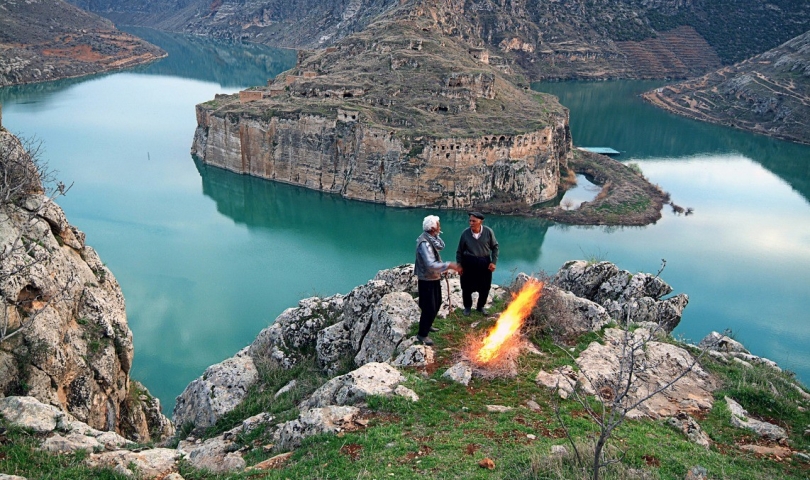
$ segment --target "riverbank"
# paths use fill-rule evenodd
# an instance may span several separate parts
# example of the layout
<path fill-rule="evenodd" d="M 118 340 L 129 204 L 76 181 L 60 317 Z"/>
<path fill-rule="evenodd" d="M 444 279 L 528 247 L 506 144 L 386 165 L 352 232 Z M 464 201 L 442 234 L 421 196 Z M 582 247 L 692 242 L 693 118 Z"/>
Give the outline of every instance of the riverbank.
<path fill-rule="evenodd" d="M 808 127 L 810 116 L 810 82 L 807 75 L 796 74 L 807 69 L 810 63 L 810 31 L 786 42 L 778 47 L 734 65 L 726 67 L 698 78 L 656 89 L 643 94 L 642 99 L 669 112 L 697 120 L 728 126 L 754 133 L 803 144 L 810 144 L 810 131 Z"/>
<path fill-rule="evenodd" d="M 641 226 L 654 223 L 661 218 L 661 211 L 664 205 L 669 202 L 669 194 L 656 185 L 652 184 L 637 171 L 609 157 L 573 148 L 569 168 L 572 172 L 587 176 L 589 180 L 602 187 L 594 199 L 575 207 L 567 208 L 562 205 L 529 207 L 512 203 L 506 204 L 491 203 L 477 207 L 484 212 L 506 215 L 520 215 L 544 218 L 562 223 L 576 225 Z"/>

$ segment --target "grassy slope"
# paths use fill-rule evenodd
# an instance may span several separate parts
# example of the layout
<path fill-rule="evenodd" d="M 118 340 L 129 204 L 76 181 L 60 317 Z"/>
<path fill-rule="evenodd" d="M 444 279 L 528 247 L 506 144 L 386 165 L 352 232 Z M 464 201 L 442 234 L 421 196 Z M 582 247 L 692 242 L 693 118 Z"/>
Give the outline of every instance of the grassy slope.
<path fill-rule="evenodd" d="M 538 330 L 533 339 L 543 354 L 524 353 L 518 360 L 517 377 L 489 380 L 473 379 L 468 388 L 441 378 L 441 374 L 456 361 L 457 352 L 467 336 L 490 328 L 495 320 L 475 314 L 466 318 L 457 313 L 437 323 L 441 331 L 436 336 L 437 363 L 426 369 L 406 369 L 406 385 L 421 397 L 416 404 L 402 398 L 371 397 L 362 414 L 368 422 L 367 428 L 335 435 L 324 435 L 307 439 L 282 469 L 262 472 L 260 478 L 276 479 L 299 478 L 423 478 L 510 479 L 583 478 L 571 457 L 551 457 L 551 445 L 564 445 L 571 450 L 561 426 L 554 417 L 552 405 L 559 401 L 564 421 L 579 445 L 585 448 L 597 433 L 596 425 L 576 402 L 555 399 L 548 390 L 535 384 L 534 377 L 541 368 L 548 371 L 557 366 L 571 363 L 570 357 Z M 609 454 L 619 456 L 625 451 L 623 461 L 604 471 L 604 478 L 650 478 L 683 479 L 688 469 L 699 464 L 709 470 L 710 478 L 745 479 L 808 478 L 810 464 L 792 459 L 761 458 L 739 449 L 739 444 L 764 443 L 747 432 L 731 427 L 723 398 L 726 394 L 740 401 L 752 415 L 775 422 L 788 429 L 792 448 L 806 451 L 810 446 L 803 431 L 810 422 L 810 412 L 800 410 L 801 397 L 787 382 L 791 376 L 777 373 L 763 367 L 746 369 L 738 365 L 721 365 L 707 358 L 702 364 L 722 379 L 723 386 L 716 393 L 715 407 L 698 421 L 714 441 L 710 451 L 692 444 L 662 420 L 629 421 L 619 428 L 609 443 Z M 325 380 L 309 363 L 289 371 L 262 371 L 262 382 L 240 407 L 202 435 L 211 437 L 240 423 L 241 419 L 262 411 L 270 411 L 279 423 L 296 417 L 295 405 Z M 82 454 L 58 458 L 35 451 L 31 435 L 13 429 L 0 444 L 0 471 L 35 478 L 119 478 L 109 472 L 96 472 L 79 467 Z M 240 439 L 247 448 L 246 459 L 252 465 L 275 454 L 261 448 L 271 442 L 268 431 L 259 429 Z M 255 472 L 214 475 L 184 466 L 180 473 L 188 480 L 257 478 Z M 599 336 L 591 333 L 564 347 L 576 354 Z M 292 391 L 273 400 L 274 392 L 295 377 L 300 384 Z M 508 413 L 487 413 L 486 404 L 515 407 Z M 494 470 L 482 468 L 478 463 L 486 457 L 494 461 Z M 533 399 L 541 406 L 537 412 L 526 407 L 526 402 Z"/>

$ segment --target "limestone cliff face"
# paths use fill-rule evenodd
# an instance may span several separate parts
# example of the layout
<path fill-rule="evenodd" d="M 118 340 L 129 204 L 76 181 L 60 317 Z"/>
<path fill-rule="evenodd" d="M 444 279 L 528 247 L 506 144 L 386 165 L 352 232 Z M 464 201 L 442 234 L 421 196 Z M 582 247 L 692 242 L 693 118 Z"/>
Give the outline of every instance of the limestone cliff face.
<path fill-rule="evenodd" d="M 497 67 L 489 64 L 486 52 L 442 31 L 430 14 L 416 14 L 407 5 L 325 50 L 299 52 L 297 67 L 278 76 L 266 86 L 252 88 L 235 95 L 221 95 L 197 107 L 198 125 L 191 152 L 204 162 L 238 172 L 392 206 L 422 206 L 456 208 L 501 205 L 501 211 L 535 204 L 557 196 L 560 170 L 565 167 L 572 150 L 567 111 L 554 97 L 520 88 Z"/>
<path fill-rule="evenodd" d="M 122 292 L 114 276 L 91 247 L 85 244 L 84 234 L 69 224 L 62 210 L 43 191 L 35 174 L 21 189 L 14 189 L 14 182 L 0 182 L 0 296 L 0 396 L 29 395 L 69 413 L 96 429 L 116 431 L 139 441 L 162 438 L 172 432 L 171 423 L 161 414 L 159 402 L 129 377 L 133 356 L 132 334 L 128 326 Z M 4 179 L 19 178 L 18 173 L 34 167 L 18 139 L 0 128 L 0 164 Z"/>
<path fill-rule="evenodd" d="M 407 141 L 382 128 L 365 125 L 357 112 L 338 112 L 334 117 L 306 115 L 290 119 L 275 117 L 265 120 L 246 117 L 220 116 L 201 104 L 197 109 L 198 126 L 191 151 L 206 163 L 234 171 L 341 195 L 346 198 L 376 202 L 392 206 L 465 208 L 494 202 L 532 204 L 548 200 L 557 195 L 560 167 L 566 163 L 571 143 L 567 116 L 561 116 L 556 123 L 542 129 L 515 135 L 486 135 L 468 138 L 453 137 Z"/>

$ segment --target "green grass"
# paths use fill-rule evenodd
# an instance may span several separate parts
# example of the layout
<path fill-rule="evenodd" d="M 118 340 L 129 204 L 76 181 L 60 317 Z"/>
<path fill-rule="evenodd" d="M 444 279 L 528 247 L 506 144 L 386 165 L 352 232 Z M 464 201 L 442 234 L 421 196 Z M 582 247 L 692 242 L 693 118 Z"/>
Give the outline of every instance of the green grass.
<path fill-rule="evenodd" d="M 307 438 L 282 469 L 263 472 L 259 478 L 243 472 L 216 475 L 181 464 L 180 473 L 188 480 L 261 478 L 354 479 L 414 478 L 457 479 L 580 479 L 585 475 L 554 412 L 555 404 L 586 462 L 590 460 L 588 452 L 599 432 L 596 424 L 576 401 L 559 399 L 533 381 L 538 371 L 573 364 L 572 358 L 601 336 L 597 332 L 584 335 L 569 345 L 557 346 L 539 327 L 531 329 L 531 338 L 542 354 L 525 353 L 518 358 L 515 378 L 474 379 L 465 387 L 440 376 L 458 359 L 459 347 L 469 335 L 482 335 L 496 320 L 475 313 L 465 318 L 458 309 L 446 319 L 439 319 L 435 325 L 441 330 L 434 335 L 436 364 L 428 368 L 404 369 L 405 385 L 421 397 L 417 403 L 398 397 L 370 397 L 360 411 L 368 426 L 359 430 Z M 714 407 L 696 418 L 714 443 L 708 450 L 687 441 L 684 436 L 661 420 L 628 420 L 615 431 L 606 448 L 608 456 L 622 461 L 601 471 L 604 479 L 645 478 L 682 480 L 689 469 L 697 465 L 707 468 L 712 479 L 807 479 L 810 466 L 795 459 L 760 458 L 740 449 L 738 445 L 757 441 L 752 434 L 731 426 L 723 395 L 732 396 L 754 415 L 776 420 L 790 431 L 790 447 L 806 451 L 810 446 L 803 433 L 810 420 L 809 405 L 790 384 L 792 376 L 763 367 L 747 368 L 735 363 L 724 364 L 708 357 L 703 364 L 720 382 Z M 252 388 L 246 400 L 212 427 L 195 433 L 203 438 L 218 435 L 258 412 L 270 412 L 278 423 L 297 417 L 297 404 L 327 379 L 311 357 L 290 370 L 261 366 L 259 385 Z M 119 478 L 112 473 L 88 471 L 81 464 L 82 454 L 59 457 L 35 451 L 35 436 L 12 429 L 0 447 L 0 471 L 36 478 Z M 273 442 L 270 427 L 263 427 L 238 437 L 237 444 L 247 448 L 245 458 L 249 466 L 277 454 L 262 448 Z M 275 392 L 294 378 L 299 385 L 275 399 Z M 569 454 L 558 456 L 549 455 L 553 445 L 565 445 Z M 486 405 L 513 407 L 508 413 L 489 413 Z M 487 457 L 496 465 L 491 471 L 478 465 Z M 537 412 L 526 407 L 529 399 L 540 405 Z M 339 373 L 352 369 L 347 361 Z"/>
<path fill-rule="evenodd" d="M 25 430 L 13 427 L 9 427 L 0 437 L 0 472 L 10 475 L 16 475 L 25 477 L 29 479 L 70 480 L 128 480 L 126 476 L 114 473 L 111 469 L 90 469 L 83 464 L 88 452 L 80 451 L 72 454 L 56 455 L 40 451 L 36 448 L 43 439 L 35 434 Z"/>

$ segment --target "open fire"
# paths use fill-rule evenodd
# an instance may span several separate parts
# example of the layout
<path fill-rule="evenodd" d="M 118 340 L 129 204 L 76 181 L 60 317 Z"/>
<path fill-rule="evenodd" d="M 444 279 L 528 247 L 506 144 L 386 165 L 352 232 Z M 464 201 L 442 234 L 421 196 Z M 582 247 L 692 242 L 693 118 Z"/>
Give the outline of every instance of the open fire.
<path fill-rule="evenodd" d="M 498 319 L 495 326 L 484 339 L 480 348 L 473 358 L 477 364 L 486 364 L 499 357 L 505 344 L 510 344 L 509 340 L 518 332 L 542 293 L 544 284 L 536 280 L 530 279 L 521 289 Z"/>

